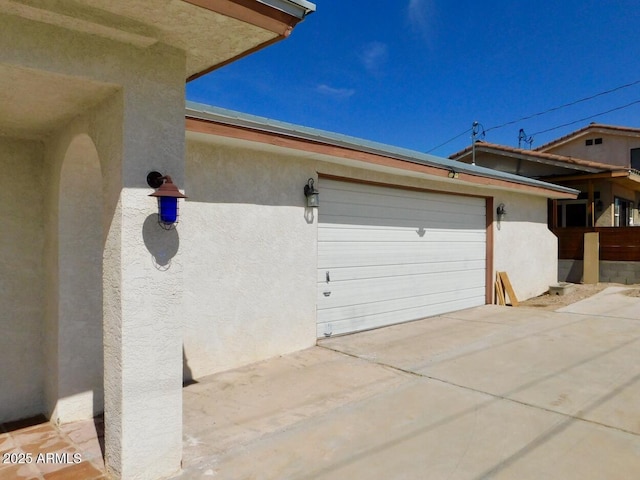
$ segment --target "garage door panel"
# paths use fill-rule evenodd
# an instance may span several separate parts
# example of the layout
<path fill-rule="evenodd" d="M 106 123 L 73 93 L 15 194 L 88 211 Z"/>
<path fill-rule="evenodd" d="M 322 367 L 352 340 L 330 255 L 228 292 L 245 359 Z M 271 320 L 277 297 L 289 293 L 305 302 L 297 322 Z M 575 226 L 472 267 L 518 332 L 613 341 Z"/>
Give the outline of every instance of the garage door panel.
<path fill-rule="evenodd" d="M 392 324 L 484 304 L 486 275 L 486 216 L 484 199 L 427 192 L 413 191 L 321 179 L 319 185 L 323 200 L 318 215 L 318 335 L 346 333 Z"/>
<path fill-rule="evenodd" d="M 384 278 L 399 274 L 398 264 L 386 265 L 352 266 L 327 269 L 318 269 L 317 274 L 317 283 L 326 284 L 326 272 L 328 271 L 331 282 L 358 280 L 370 278 Z M 435 262 L 416 263 L 401 265 L 401 275 L 415 275 L 431 273 L 438 273 L 465 272 L 473 270 L 485 270 L 485 259 L 479 259 L 477 260 L 469 260 L 450 262 L 445 261 Z"/>
<path fill-rule="evenodd" d="M 436 242 L 475 242 L 484 243 L 486 234 L 472 229 L 463 229 L 457 230 L 453 229 L 419 228 L 412 227 L 362 228 L 332 228 L 323 228 L 319 231 L 318 238 L 320 242 L 415 242 L 423 243 Z"/>
<path fill-rule="evenodd" d="M 323 188 L 323 205 L 328 205 L 328 212 L 332 210 L 331 204 L 343 204 L 355 206 L 377 204 L 386 206 L 415 208 L 416 204 L 425 205 L 434 204 L 440 204 L 439 208 L 431 209 L 437 211 L 453 209 L 457 206 L 475 209 L 476 214 L 483 214 L 484 210 L 475 197 L 457 196 L 433 192 L 424 192 L 398 189 L 387 187 L 372 186 L 363 184 L 356 184 L 324 180 L 321 180 Z"/>
<path fill-rule="evenodd" d="M 327 321 L 317 325 L 317 336 L 321 337 L 342 334 L 376 328 L 446 313 L 476 306 L 478 297 L 484 295 L 484 290 L 477 287 L 469 297 L 456 297 L 457 292 L 451 292 L 435 294 L 421 300 L 422 304 L 408 308 L 388 309 L 381 308 L 377 311 L 362 305 L 349 310 L 346 315 L 334 314 L 331 310 L 327 311 Z M 391 307 L 390 303 L 387 307 Z"/>
<path fill-rule="evenodd" d="M 472 228 L 485 228 L 480 223 L 476 214 L 465 212 L 452 213 L 423 211 L 419 210 L 412 211 L 408 209 L 390 209 L 378 206 L 361 207 L 352 215 L 341 215 L 334 213 L 319 214 L 319 218 L 322 223 L 341 225 L 341 224 L 375 226 L 388 226 L 414 228 L 459 228 L 463 229 Z"/>
<path fill-rule="evenodd" d="M 353 243 L 333 243 L 325 245 L 318 252 L 318 268 L 323 269 L 331 269 L 336 267 L 353 266 L 396 265 L 420 263 L 427 263 L 445 260 L 468 261 L 485 259 L 485 249 L 484 244 L 470 242 L 466 243 L 444 243 L 418 244 L 403 242 L 395 243 L 369 243 L 365 245 Z"/>
<path fill-rule="evenodd" d="M 472 288 L 484 279 L 484 270 L 472 270 L 474 271 L 460 272 L 434 273 L 427 274 L 364 279 L 355 281 L 336 282 L 332 280 L 329 284 L 320 285 L 318 296 L 320 310 L 324 309 L 357 304 L 372 303 L 396 299 L 409 298 L 422 295 L 433 291 L 434 283 L 438 283 L 438 292 L 453 292 Z M 482 297 L 484 300 L 484 289 Z"/>

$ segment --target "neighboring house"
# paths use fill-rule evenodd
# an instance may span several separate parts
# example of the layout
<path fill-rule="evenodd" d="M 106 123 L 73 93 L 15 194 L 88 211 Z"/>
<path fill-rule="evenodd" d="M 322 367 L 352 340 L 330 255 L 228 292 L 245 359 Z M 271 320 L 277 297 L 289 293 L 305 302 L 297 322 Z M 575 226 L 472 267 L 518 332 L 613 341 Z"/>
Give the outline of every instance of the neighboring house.
<path fill-rule="evenodd" d="M 565 221 L 557 226 L 587 226 L 606 227 L 610 226 L 621 227 L 639 225 L 638 208 L 640 200 L 640 129 L 591 123 L 585 127 L 537 148 L 537 152 L 554 154 L 596 162 L 606 165 L 605 169 L 585 176 L 575 175 L 556 178 L 550 181 L 580 189 L 584 197 L 581 204 L 572 204 L 573 214 L 566 214 L 564 218 L 558 218 Z M 592 210 L 595 218 L 595 224 L 590 217 Z M 580 221 L 585 217 L 586 224 Z"/>
<path fill-rule="evenodd" d="M 640 230 L 619 228 L 616 232 L 603 227 L 631 227 L 640 225 L 638 210 L 640 193 L 640 129 L 596 124 L 591 124 L 572 133 L 533 150 L 526 150 L 477 141 L 475 148 L 469 147 L 448 157 L 469 164 L 475 161 L 476 165 L 537 179 L 581 190 L 578 198 L 553 201 L 549 207 L 549 225 L 560 240 L 560 259 L 582 261 L 582 238 L 585 231 L 600 231 L 601 260 L 615 262 L 638 262 L 640 258 Z M 601 264 L 601 280 L 627 283 L 634 283 L 640 279 L 640 266 L 634 268 L 632 273 L 629 266 L 613 264 Z M 564 280 L 579 281 L 581 277 L 581 264 L 576 269 L 573 263 L 564 267 L 562 261 L 560 279 Z M 621 274 L 620 269 L 625 269 L 625 275 Z"/>
<path fill-rule="evenodd" d="M 540 294 L 557 281 L 557 240 L 546 227 L 547 199 L 573 199 L 577 190 L 372 142 L 195 104 L 188 104 L 185 135 L 184 82 L 284 37 L 314 6 L 303 0 L 83 1 L 76 2 L 1 2 L 0 12 L 0 79 L 3 93 L 0 114 L 0 212 L 5 220 L 0 238 L 0 423 L 42 413 L 58 424 L 88 418 L 105 410 L 105 465 L 114 478 L 162 478 L 179 471 L 182 452 L 182 381 L 315 345 L 316 337 L 358 331 L 492 302 L 495 271 L 507 271 L 519 298 Z M 180 201 L 180 223 L 172 230 L 161 229 L 147 174 L 155 170 L 171 176 L 190 198 Z M 319 208 L 307 206 L 303 188 L 311 178 L 320 194 Z M 508 215 L 496 219 L 496 208 L 504 203 Z"/>

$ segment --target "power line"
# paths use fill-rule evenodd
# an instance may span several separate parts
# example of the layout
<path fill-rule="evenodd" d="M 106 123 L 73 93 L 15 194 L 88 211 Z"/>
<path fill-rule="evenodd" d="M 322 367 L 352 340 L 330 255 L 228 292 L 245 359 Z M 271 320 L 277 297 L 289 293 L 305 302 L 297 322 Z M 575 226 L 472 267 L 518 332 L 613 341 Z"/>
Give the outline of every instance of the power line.
<path fill-rule="evenodd" d="M 636 100 L 636 101 L 602 112 L 574 121 L 560 125 L 547 129 L 537 132 L 531 135 L 533 137 L 540 134 L 545 133 L 561 128 L 572 125 L 578 123 L 616 111 L 623 109 L 636 104 L 640 103 L 640 100 Z"/>
<path fill-rule="evenodd" d="M 435 150 L 447 144 L 468 133 L 473 129 L 468 129 L 455 136 L 443 143 L 427 151 L 426 153 L 430 153 Z"/>
<path fill-rule="evenodd" d="M 626 84 L 577 100 L 530 115 L 496 126 L 488 128 L 485 132 L 498 129 L 526 120 L 552 112 L 590 100 L 626 88 L 639 84 L 640 80 L 636 80 L 636 81 Z M 577 123 L 581 120 L 574 122 Z M 608 111 L 603 113 L 609 113 Z"/>
<path fill-rule="evenodd" d="M 632 82 L 604 91 L 555 107 L 530 115 L 489 128 L 482 132 L 486 133 L 492 130 L 496 130 L 513 124 L 540 116 L 599 97 L 611 93 L 640 84 L 640 79 Z M 568 126 L 615 111 L 623 109 L 635 104 L 640 103 L 640 99 L 629 104 L 596 114 L 571 122 L 538 132 L 534 133 L 530 137 L 558 129 L 563 127 Z M 425 152 L 430 153 L 439 148 L 448 144 L 462 136 L 472 131 L 474 129 L 468 129 L 439 145 Z"/>

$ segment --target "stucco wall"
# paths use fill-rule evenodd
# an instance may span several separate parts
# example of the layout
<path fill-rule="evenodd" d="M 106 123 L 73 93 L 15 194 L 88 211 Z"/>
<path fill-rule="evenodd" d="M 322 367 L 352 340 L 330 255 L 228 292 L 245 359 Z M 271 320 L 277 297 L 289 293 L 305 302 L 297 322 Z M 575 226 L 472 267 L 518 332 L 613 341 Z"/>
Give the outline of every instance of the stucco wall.
<path fill-rule="evenodd" d="M 499 230 L 494 224 L 495 253 L 495 269 L 508 272 L 519 299 L 525 299 L 545 292 L 549 285 L 557 282 L 557 239 L 547 228 L 547 198 L 469 186 L 450 179 L 436 181 L 409 177 L 305 158 L 291 150 L 284 152 L 262 147 L 258 144 L 218 141 L 212 136 L 188 135 L 185 190 L 189 198 L 182 208 L 180 230 L 185 269 L 184 362 L 186 379 L 199 377 L 311 346 L 315 343 L 316 323 L 317 212 L 304 207 L 303 186 L 308 178 L 323 174 L 382 183 L 485 196 L 495 196 L 494 204 L 505 203 L 508 213 Z"/>
<path fill-rule="evenodd" d="M 172 252 L 171 268 L 159 268 L 153 259 L 158 250 L 174 245 L 174 239 L 152 222 L 157 208 L 146 182 L 146 174 L 153 169 L 172 175 L 177 185 L 183 186 L 185 53 L 159 42 L 144 48 L 10 16 L 2 16 L 0 35 L 0 64 L 37 71 L 39 75 L 55 77 L 57 82 L 70 78 L 74 85 L 87 85 L 87 91 L 113 92 L 110 98 L 96 96 L 73 106 L 74 118 L 65 118 L 47 134 L 47 192 L 50 208 L 46 213 L 47 253 L 45 257 L 47 276 L 47 312 L 58 312 L 59 304 L 68 300 L 69 296 L 55 297 L 60 290 L 58 236 L 61 218 L 57 190 L 66 150 L 77 135 L 87 135 L 95 147 L 100 163 L 101 177 L 97 183 L 103 186 L 95 194 L 102 202 L 102 214 L 87 215 L 93 219 L 88 228 L 101 230 L 103 246 L 103 314 L 105 365 L 106 457 L 109 473 L 117 478 L 156 478 L 171 475 L 180 469 L 182 434 L 181 348 L 182 296 L 182 273 L 179 249 Z M 48 317 L 45 335 L 56 349 L 60 338 L 59 319 Z M 51 358 L 57 359 L 59 371 L 72 374 L 59 350 Z M 82 348 L 76 348 L 67 357 L 81 356 Z M 31 115 L 38 116 L 38 104 L 34 101 Z M 71 349 L 79 344 L 70 342 Z"/>
<path fill-rule="evenodd" d="M 496 271 L 506 271 L 513 286 L 516 296 L 521 300 L 539 295 L 547 291 L 549 286 L 557 282 L 557 239 L 547 226 L 547 199 L 514 193 L 497 192 L 494 201 L 494 210 L 500 203 L 504 203 L 507 214 L 500 223 L 495 216 L 494 229 L 494 265 Z"/>
<path fill-rule="evenodd" d="M 43 148 L 42 143 L 2 138 L 0 142 L 0 167 L 4 174 L 0 175 L 0 216 L 3 220 L 0 242 L 0 304 L 1 308 L 0 357 L 0 422 L 41 413 L 44 401 L 44 358 L 42 344 L 42 320 L 44 309 L 44 274 L 42 261 L 43 241 Z"/>
<path fill-rule="evenodd" d="M 315 282 L 316 220 L 307 218 L 302 189 L 308 178 L 315 175 L 313 164 L 293 158 L 277 157 L 264 153 L 188 141 L 187 145 L 185 190 L 189 198 L 181 210 L 180 232 L 185 266 L 184 363 L 186 378 L 194 378 L 315 345 Z"/>
<path fill-rule="evenodd" d="M 627 137 L 608 134 L 594 133 L 566 143 L 546 150 L 545 152 L 590 160 L 625 167 L 629 167 L 630 163 L 630 150 L 634 148 L 640 148 L 640 138 Z M 602 144 L 585 146 L 585 139 L 603 138 Z"/>

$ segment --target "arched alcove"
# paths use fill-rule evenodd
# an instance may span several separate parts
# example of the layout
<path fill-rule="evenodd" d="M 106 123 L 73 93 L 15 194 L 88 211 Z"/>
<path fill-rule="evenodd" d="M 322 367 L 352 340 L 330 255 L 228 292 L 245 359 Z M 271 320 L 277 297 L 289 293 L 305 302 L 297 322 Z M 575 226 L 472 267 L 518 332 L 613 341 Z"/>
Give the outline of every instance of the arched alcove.
<path fill-rule="evenodd" d="M 57 394 L 52 419 L 60 423 L 89 418 L 102 411 L 104 403 L 103 384 L 103 245 L 102 216 L 103 210 L 102 177 L 98 153 L 92 140 L 86 133 L 74 137 L 67 148 L 61 168 L 58 201 L 58 272 L 57 361 Z"/>

